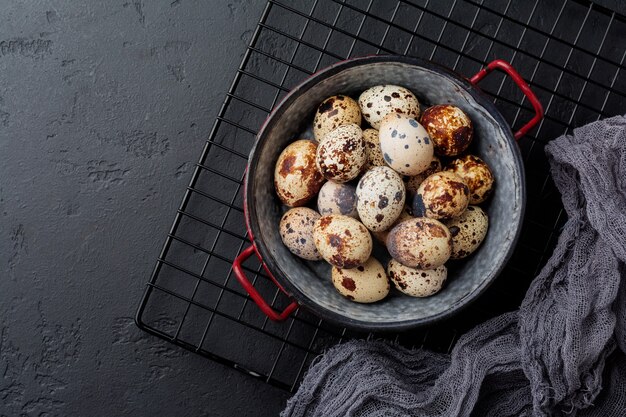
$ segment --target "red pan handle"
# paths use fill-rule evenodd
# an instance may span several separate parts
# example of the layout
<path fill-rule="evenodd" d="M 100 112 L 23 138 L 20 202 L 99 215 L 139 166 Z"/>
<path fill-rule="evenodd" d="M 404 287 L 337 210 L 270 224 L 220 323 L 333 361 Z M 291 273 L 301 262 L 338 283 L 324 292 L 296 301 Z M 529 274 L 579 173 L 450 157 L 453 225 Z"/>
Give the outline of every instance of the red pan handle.
<path fill-rule="evenodd" d="M 265 315 L 267 315 L 272 321 L 283 321 L 288 318 L 290 314 L 294 312 L 299 307 L 296 301 L 291 302 L 282 312 L 274 309 L 254 287 L 246 275 L 241 264 L 247 259 L 255 253 L 259 256 L 253 245 L 251 245 L 239 254 L 233 263 L 233 271 L 236 277 L 239 282 Z M 265 265 L 261 260 L 263 266 L 268 275 L 281 291 L 285 292 L 283 288 L 278 283 Z"/>
<path fill-rule="evenodd" d="M 531 129 L 538 124 L 543 117 L 544 113 L 543 107 L 537 97 L 519 73 L 506 61 L 498 59 L 491 62 L 485 67 L 468 80 L 475 85 L 483 79 L 484 77 L 495 69 L 498 69 L 503 71 L 509 75 L 517 85 L 532 105 L 535 111 L 535 116 L 517 131 L 514 134 L 515 139 L 518 140 L 523 136 Z"/>

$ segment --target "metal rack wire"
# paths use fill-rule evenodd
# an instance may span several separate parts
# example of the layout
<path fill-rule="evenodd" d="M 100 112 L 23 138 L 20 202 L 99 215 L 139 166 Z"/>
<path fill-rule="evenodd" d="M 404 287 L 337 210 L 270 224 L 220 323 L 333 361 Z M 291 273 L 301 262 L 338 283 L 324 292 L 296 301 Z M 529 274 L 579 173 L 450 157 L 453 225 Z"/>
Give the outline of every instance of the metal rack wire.
<path fill-rule="evenodd" d="M 419 0 L 381 1 L 318 0 L 268 1 L 191 178 L 137 312 L 137 323 L 142 329 L 178 345 L 287 390 L 294 390 L 311 360 L 324 349 L 348 337 L 386 337 L 408 346 L 423 346 L 440 351 L 450 351 L 458 335 L 485 319 L 517 307 L 532 279 L 551 254 L 565 219 L 559 196 L 550 178 L 543 148 L 548 141 L 577 126 L 626 110 L 626 17 L 585 0 L 519 2 L 488 0 Z M 528 199 L 525 223 L 518 247 L 500 279 L 464 314 L 434 327 L 403 334 L 365 335 L 334 326 L 301 309 L 284 323 L 273 323 L 263 316 L 232 276 L 231 263 L 248 244 L 242 209 L 243 180 L 247 157 L 261 124 L 278 101 L 297 83 L 324 66 L 350 57 L 380 53 L 418 56 L 445 65 L 469 77 L 494 58 L 509 60 L 533 88 L 546 108 L 546 116 L 540 126 L 520 141 L 527 174 Z M 481 84 L 515 130 L 532 115 L 532 109 L 512 83 L 495 73 Z M 290 301 L 269 282 L 258 261 L 252 259 L 245 265 L 259 291 L 279 309 Z"/>

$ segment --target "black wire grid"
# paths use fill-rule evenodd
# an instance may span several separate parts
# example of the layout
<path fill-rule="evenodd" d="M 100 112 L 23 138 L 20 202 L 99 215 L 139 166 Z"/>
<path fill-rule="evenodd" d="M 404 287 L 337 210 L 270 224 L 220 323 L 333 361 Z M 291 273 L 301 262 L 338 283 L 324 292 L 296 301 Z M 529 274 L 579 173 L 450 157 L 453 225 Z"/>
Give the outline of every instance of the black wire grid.
<path fill-rule="evenodd" d="M 294 390 L 312 359 L 324 349 L 350 337 L 372 337 L 329 324 L 301 308 L 282 324 L 269 321 L 239 286 L 231 271 L 232 260 L 248 245 L 242 206 L 243 181 L 247 158 L 257 131 L 271 110 L 292 87 L 317 70 L 345 58 L 373 54 L 401 54 L 421 57 L 451 68 L 465 76 L 472 76 L 491 60 L 500 58 L 509 61 L 530 84 L 545 107 L 546 115 L 541 124 L 519 142 L 525 161 L 528 196 L 525 224 L 516 251 L 500 278 L 464 314 L 432 327 L 401 334 L 374 336 L 390 338 L 404 345 L 449 352 L 459 334 L 487 318 L 517 308 L 529 284 L 551 254 L 566 216 L 559 195 L 550 179 L 544 148 L 546 142 L 577 126 L 626 111 L 626 72 L 622 69 L 626 53 L 626 17 L 584 0 L 549 1 L 449 0 L 356 1 L 328 0 L 271 1 L 267 4 L 205 146 L 146 289 L 137 314 L 137 323 L 141 328 L 185 348 L 288 390 Z M 501 73 L 491 73 L 479 86 L 489 94 L 515 131 L 533 116 L 532 109 L 514 84 Z M 253 256 L 245 266 L 259 291 L 280 310 L 290 302 L 264 274 L 259 262 Z"/>

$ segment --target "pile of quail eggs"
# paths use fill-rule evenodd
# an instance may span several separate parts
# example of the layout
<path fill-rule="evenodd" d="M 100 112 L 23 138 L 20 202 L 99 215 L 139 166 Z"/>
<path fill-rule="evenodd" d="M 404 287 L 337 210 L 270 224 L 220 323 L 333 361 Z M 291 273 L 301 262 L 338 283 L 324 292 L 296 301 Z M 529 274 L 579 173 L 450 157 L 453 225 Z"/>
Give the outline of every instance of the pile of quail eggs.
<path fill-rule="evenodd" d="M 275 170 L 275 190 L 281 202 L 288 207 L 280 222 L 280 235 L 285 246 L 295 255 L 310 261 L 326 261 L 332 265 L 331 280 L 339 293 L 354 302 L 369 303 L 380 301 L 390 293 L 390 280 L 400 292 L 415 297 L 428 297 L 440 291 L 447 278 L 446 261 L 465 258 L 477 249 L 485 238 L 488 227 L 488 216 L 478 205 L 488 198 L 493 187 L 494 177 L 488 165 L 476 155 L 464 154 L 474 137 L 472 122 L 460 108 L 447 104 L 432 106 L 421 113 L 419 101 L 412 92 L 402 86 L 382 85 L 367 89 L 356 100 L 345 95 L 337 95 L 324 100 L 318 107 L 313 123 L 314 140 L 300 139 L 288 145 L 279 156 Z M 385 246 L 391 258 L 386 268 L 371 254 L 375 240 Z M 363 129 L 362 118 L 369 126 Z"/>

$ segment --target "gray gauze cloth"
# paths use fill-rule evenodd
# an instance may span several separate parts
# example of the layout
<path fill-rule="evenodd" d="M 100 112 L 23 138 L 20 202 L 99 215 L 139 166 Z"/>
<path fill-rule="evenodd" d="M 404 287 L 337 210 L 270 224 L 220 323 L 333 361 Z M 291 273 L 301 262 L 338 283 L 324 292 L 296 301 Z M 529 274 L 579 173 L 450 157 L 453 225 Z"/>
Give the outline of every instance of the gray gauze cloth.
<path fill-rule="evenodd" d="M 626 273 L 626 118 L 618 116 L 575 129 L 572 136 L 566 135 L 552 141 L 546 147 L 554 181 L 561 193 L 568 218 L 552 256 L 531 285 L 519 310 L 496 317 L 478 326 L 461 337 L 450 354 L 439 354 L 423 350 L 410 350 L 384 342 L 356 340 L 334 346 L 314 361 L 296 394 L 290 399 L 281 416 L 345 417 L 350 416 L 491 416 L 495 417 L 516 416 L 626 416 L 626 283 L 621 279 Z"/>

